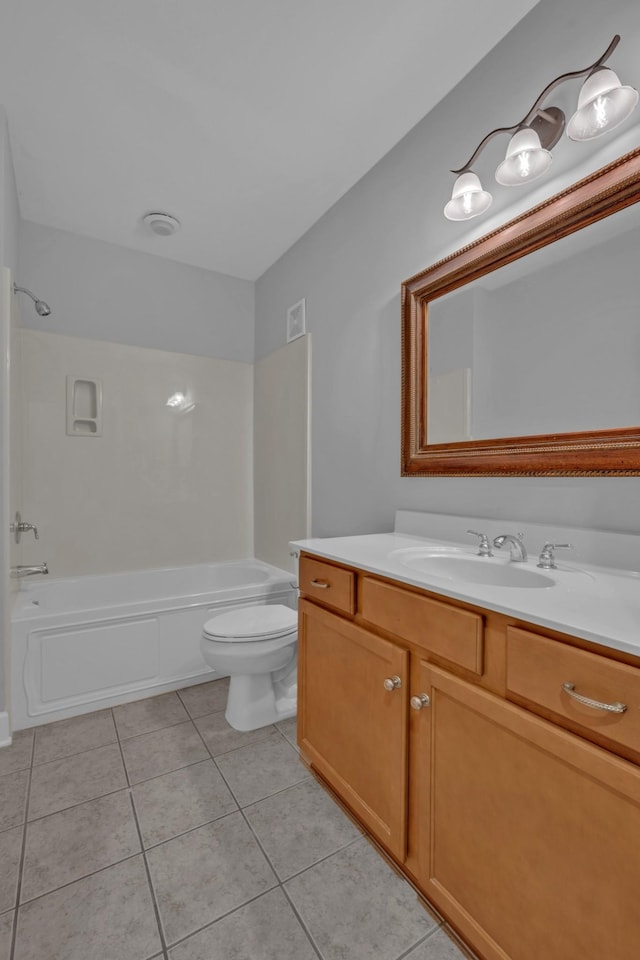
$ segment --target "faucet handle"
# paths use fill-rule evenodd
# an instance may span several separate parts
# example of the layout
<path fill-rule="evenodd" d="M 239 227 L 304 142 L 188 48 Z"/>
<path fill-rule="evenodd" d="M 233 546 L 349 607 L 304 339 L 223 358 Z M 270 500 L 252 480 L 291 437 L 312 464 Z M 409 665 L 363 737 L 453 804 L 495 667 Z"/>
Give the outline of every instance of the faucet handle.
<path fill-rule="evenodd" d="M 491 549 L 491 545 L 488 536 L 484 533 L 474 531 L 469 529 L 466 533 L 479 537 L 480 541 L 478 551 L 479 556 L 489 557 L 493 556 Z"/>
<path fill-rule="evenodd" d="M 26 532 L 33 531 L 35 540 L 39 540 L 39 534 L 36 526 L 37 525 L 22 521 L 21 515 L 18 510 L 15 514 L 15 519 L 10 525 L 10 532 L 14 534 L 14 540 L 16 544 L 19 544 L 21 539 L 21 535 Z"/>
<path fill-rule="evenodd" d="M 543 569 L 556 569 L 554 550 L 559 548 L 572 549 L 574 548 L 572 544 L 568 543 L 558 543 L 546 542 L 540 554 L 537 566 Z"/>

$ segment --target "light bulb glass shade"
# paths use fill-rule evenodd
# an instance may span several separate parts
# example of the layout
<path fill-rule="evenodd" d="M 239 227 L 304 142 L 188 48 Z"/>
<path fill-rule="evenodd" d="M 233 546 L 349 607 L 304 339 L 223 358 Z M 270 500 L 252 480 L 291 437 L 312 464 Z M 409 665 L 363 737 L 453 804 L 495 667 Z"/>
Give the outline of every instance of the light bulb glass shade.
<path fill-rule="evenodd" d="M 639 97 L 638 91 L 629 86 L 622 86 L 615 72 L 607 68 L 597 70 L 586 79 L 582 86 L 579 96 L 577 109 L 567 125 L 567 136 L 574 141 L 583 141 L 593 139 L 612 130 L 624 121 L 631 113 L 637 104 Z"/>
<path fill-rule="evenodd" d="M 460 175 L 455 181 L 451 199 L 444 208 L 444 215 L 448 220 L 459 221 L 471 219 L 485 212 L 492 203 L 492 195 L 483 189 L 480 181 L 476 174 L 469 171 Z"/>
<path fill-rule="evenodd" d="M 551 152 L 541 147 L 540 138 L 536 132 L 528 126 L 517 131 L 510 140 L 508 145 L 505 159 L 498 167 L 495 174 L 496 181 L 502 185 L 518 185 L 527 183 L 539 177 L 547 171 L 552 161 Z"/>

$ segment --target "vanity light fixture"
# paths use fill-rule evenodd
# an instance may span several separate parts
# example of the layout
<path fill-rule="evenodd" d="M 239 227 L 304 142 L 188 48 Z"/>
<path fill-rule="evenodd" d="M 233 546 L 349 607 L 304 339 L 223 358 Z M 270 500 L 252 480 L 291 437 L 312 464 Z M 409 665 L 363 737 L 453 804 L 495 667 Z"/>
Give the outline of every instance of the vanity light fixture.
<path fill-rule="evenodd" d="M 452 220 L 469 220 L 485 212 L 492 202 L 491 194 L 483 189 L 479 178 L 472 170 L 473 165 L 487 144 L 498 134 L 509 134 L 510 138 L 505 157 L 496 170 L 495 177 L 499 184 L 509 186 L 525 184 L 541 176 L 549 169 L 552 159 L 551 150 L 558 142 L 565 128 L 565 114 L 559 107 L 542 105 L 551 91 L 566 81 L 586 77 L 579 95 L 577 109 L 566 126 L 567 137 L 575 141 L 586 141 L 607 133 L 617 127 L 631 114 L 639 99 L 638 91 L 629 86 L 623 86 L 614 71 L 604 65 L 619 43 L 621 36 L 615 35 L 605 52 L 592 64 L 584 69 L 566 73 L 556 78 L 546 86 L 522 120 L 512 126 L 495 129 L 484 137 L 466 164 L 451 172 L 457 175 L 451 199 L 444 208 L 445 218 Z"/>
<path fill-rule="evenodd" d="M 480 181 L 475 173 L 468 171 L 460 175 L 455 182 L 451 199 L 445 207 L 445 216 L 451 220 L 466 220 L 479 215 L 486 211 L 492 202 L 492 195 L 483 189 Z"/>

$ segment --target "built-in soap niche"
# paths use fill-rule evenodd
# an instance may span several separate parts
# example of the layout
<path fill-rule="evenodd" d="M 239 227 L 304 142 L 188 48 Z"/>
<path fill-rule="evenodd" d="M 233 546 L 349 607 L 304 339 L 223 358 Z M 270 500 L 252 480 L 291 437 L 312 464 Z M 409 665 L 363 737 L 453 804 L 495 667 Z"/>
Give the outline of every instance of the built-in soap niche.
<path fill-rule="evenodd" d="M 70 436 L 87 436 L 98 437 L 102 435 L 102 380 L 68 375 L 66 379 L 67 389 L 66 418 L 66 434 Z"/>

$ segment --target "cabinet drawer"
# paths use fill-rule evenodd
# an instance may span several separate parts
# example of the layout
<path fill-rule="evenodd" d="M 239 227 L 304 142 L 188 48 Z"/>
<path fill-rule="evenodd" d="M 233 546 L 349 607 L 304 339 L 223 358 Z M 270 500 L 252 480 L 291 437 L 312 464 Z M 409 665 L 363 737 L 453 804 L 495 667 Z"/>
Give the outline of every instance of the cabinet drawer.
<path fill-rule="evenodd" d="M 355 573 L 327 562 L 319 560 L 303 555 L 300 559 L 299 566 L 299 585 L 300 591 L 310 597 L 315 601 L 349 614 L 355 613 Z"/>
<path fill-rule="evenodd" d="M 478 675 L 483 672 L 483 618 L 479 615 L 369 577 L 363 577 L 361 581 L 361 614 L 365 620 L 452 663 Z"/>
<path fill-rule="evenodd" d="M 620 663 L 516 627 L 507 627 L 507 661 L 506 678 L 507 692 L 554 713 L 591 732 L 632 750 L 637 756 L 640 752 L 640 669 Z M 625 712 L 612 712 L 596 705 L 589 706 L 579 702 L 562 688 L 565 683 L 573 684 L 575 693 L 603 704 L 625 704 Z"/>

